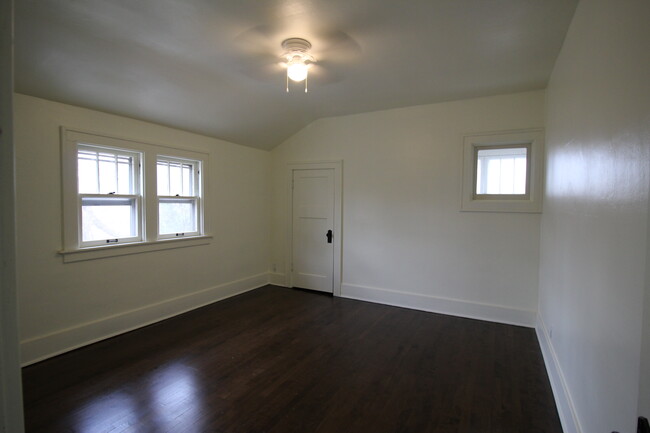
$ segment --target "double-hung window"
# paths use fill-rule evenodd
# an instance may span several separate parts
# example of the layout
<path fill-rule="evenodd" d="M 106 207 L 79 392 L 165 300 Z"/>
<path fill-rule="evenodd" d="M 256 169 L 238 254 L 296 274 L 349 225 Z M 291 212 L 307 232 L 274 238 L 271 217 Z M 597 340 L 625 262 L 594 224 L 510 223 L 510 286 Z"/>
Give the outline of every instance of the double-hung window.
<path fill-rule="evenodd" d="M 158 225 L 158 234 L 160 239 L 195 235 L 199 234 L 201 205 L 200 200 L 200 161 L 187 160 L 164 156 L 159 156 L 157 160 Z"/>
<path fill-rule="evenodd" d="M 117 243 L 137 242 L 142 240 L 141 195 L 140 163 L 141 153 L 84 144 L 79 144 L 77 149 L 78 208 L 80 225 L 79 229 L 80 247 L 96 246 Z"/>
<path fill-rule="evenodd" d="M 208 161 L 208 154 L 197 150 L 150 144 L 62 128 L 63 227 L 63 248 L 61 252 L 65 261 L 75 261 L 185 246 L 201 245 L 209 242 L 210 236 L 206 235 L 205 216 L 206 209 L 204 195 Z"/>

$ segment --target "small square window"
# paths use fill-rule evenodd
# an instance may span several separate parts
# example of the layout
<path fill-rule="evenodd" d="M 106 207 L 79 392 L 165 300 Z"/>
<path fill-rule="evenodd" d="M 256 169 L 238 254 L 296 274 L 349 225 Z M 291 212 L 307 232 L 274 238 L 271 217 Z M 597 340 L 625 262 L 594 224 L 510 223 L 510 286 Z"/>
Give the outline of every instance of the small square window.
<path fill-rule="evenodd" d="M 502 147 L 498 146 L 490 147 L 477 147 L 475 159 L 476 163 L 475 178 L 476 176 L 474 195 L 484 199 L 490 196 L 517 196 L 524 197 L 528 195 L 528 156 L 529 152 L 527 146 L 515 147 Z"/>
<path fill-rule="evenodd" d="M 526 130 L 524 131 L 509 131 L 464 136 L 463 149 L 463 177 L 461 211 L 508 212 L 541 212 L 541 199 L 543 135 L 541 130 Z"/>

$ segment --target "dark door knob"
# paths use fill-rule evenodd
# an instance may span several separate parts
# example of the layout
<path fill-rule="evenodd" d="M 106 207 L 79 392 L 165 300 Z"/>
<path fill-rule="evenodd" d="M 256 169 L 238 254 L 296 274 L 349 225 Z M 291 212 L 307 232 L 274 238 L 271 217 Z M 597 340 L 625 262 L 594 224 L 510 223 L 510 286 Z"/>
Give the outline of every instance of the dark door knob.
<path fill-rule="evenodd" d="M 332 237 L 333 235 L 332 230 L 328 230 L 327 235 L 326 233 L 327 238 L 327 242 L 330 243 L 332 243 Z"/>

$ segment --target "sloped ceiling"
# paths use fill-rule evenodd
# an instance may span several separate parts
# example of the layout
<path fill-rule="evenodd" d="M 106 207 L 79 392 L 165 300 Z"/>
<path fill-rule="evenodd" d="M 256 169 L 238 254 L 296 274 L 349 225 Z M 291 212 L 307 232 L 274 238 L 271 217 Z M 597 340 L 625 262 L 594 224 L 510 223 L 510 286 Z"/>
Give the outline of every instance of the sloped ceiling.
<path fill-rule="evenodd" d="M 21 93 L 167 125 L 258 148 L 269 150 L 317 118 L 482 96 L 545 88 L 578 0 L 126 0 L 22 0 L 16 2 L 16 90 Z M 300 37 L 310 40 L 318 62 L 310 73 L 308 94 L 298 84 L 285 91 L 285 70 L 279 65 L 282 39 Z"/>

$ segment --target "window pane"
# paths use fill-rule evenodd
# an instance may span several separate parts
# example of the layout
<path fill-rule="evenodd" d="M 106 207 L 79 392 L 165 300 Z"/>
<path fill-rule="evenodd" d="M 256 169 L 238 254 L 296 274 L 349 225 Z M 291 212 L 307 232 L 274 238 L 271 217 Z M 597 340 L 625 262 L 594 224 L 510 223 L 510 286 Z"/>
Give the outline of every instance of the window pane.
<path fill-rule="evenodd" d="M 135 237 L 139 235 L 136 222 L 136 204 L 135 199 L 114 198 L 109 197 L 105 198 L 82 198 L 82 242 L 100 240 Z"/>
<path fill-rule="evenodd" d="M 193 176 L 192 175 L 193 173 L 192 166 L 188 164 L 182 164 L 182 194 L 180 195 L 187 196 L 193 196 L 193 184 L 192 180 Z"/>
<path fill-rule="evenodd" d="M 195 165 L 191 162 L 186 162 L 162 160 L 157 160 L 158 191 L 158 195 L 163 196 L 186 196 L 184 197 L 195 196 L 194 185 L 195 178 L 194 169 Z"/>
<path fill-rule="evenodd" d="M 501 166 L 500 169 L 499 182 L 498 193 L 503 194 L 512 194 L 514 186 L 514 158 L 506 157 L 500 159 Z"/>
<path fill-rule="evenodd" d="M 98 175 L 98 163 L 97 152 L 86 151 L 84 150 L 78 150 L 78 187 L 79 193 L 84 193 L 95 194 L 99 192 Z"/>
<path fill-rule="evenodd" d="M 501 168 L 501 161 L 498 159 L 492 159 L 486 158 L 485 161 L 487 163 L 486 176 L 486 194 L 499 194 L 500 192 L 499 188 L 500 184 Z"/>
<path fill-rule="evenodd" d="M 117 162 L 117 175 L 118 179 L 117 186 L 117 193 L 127 195 L 134 194 L 133 181 L 133 176 L 132 172 L 133 168 L 133 158 L 123 156 L 119 156 Z"/>
<path fill-rule="evenodd" d="M 513 194 L 526 194 L 526 179 L 527 163 L 526 158 L 515 158 L 514 177 L 514 185 Z"/>
<path fill-rule="evenodd" d="M 196 210 L 196 201 L 192 199 L 160 199 L 159 206 L 159 234 L 192 233 L 197 231 Z"/>
<path fill-rule="evenodd" d="M 175 163 L 170 163 L 169 169 L 170 171 L 170 195 L 182 195 L 183 191 L 182 190 L 181 164 Z"/>
<path fill-rule="evenodd" d="M 157 161 L 157 191 L 158 195 L 169 196 L 169 163 L 166 161 Z"/>
<path fill-rule="evenodd" d="M 476 194 L 505 194 L 509 195 L 526 193 L 527 148 L 523 147 L 521 148 L 505 148 L 479 149 L 477 153 Z"/>
<path fill-rule="evenodd" d="M 101 153 L 99 155 L 99 193 L 117 193 L 117 175 L 116 168 L 117 164 L 115 155 L 111 154 Z"/>
<path fill-rule="evenodd" d="M 134 164 L 134 156 L 121 154 L 102 149 L 95 150 L 85 147 L 78 150 L 78 187 L 79 193 L 100 194 L 114 193 L 127 195 L 135 193 Z"/>

